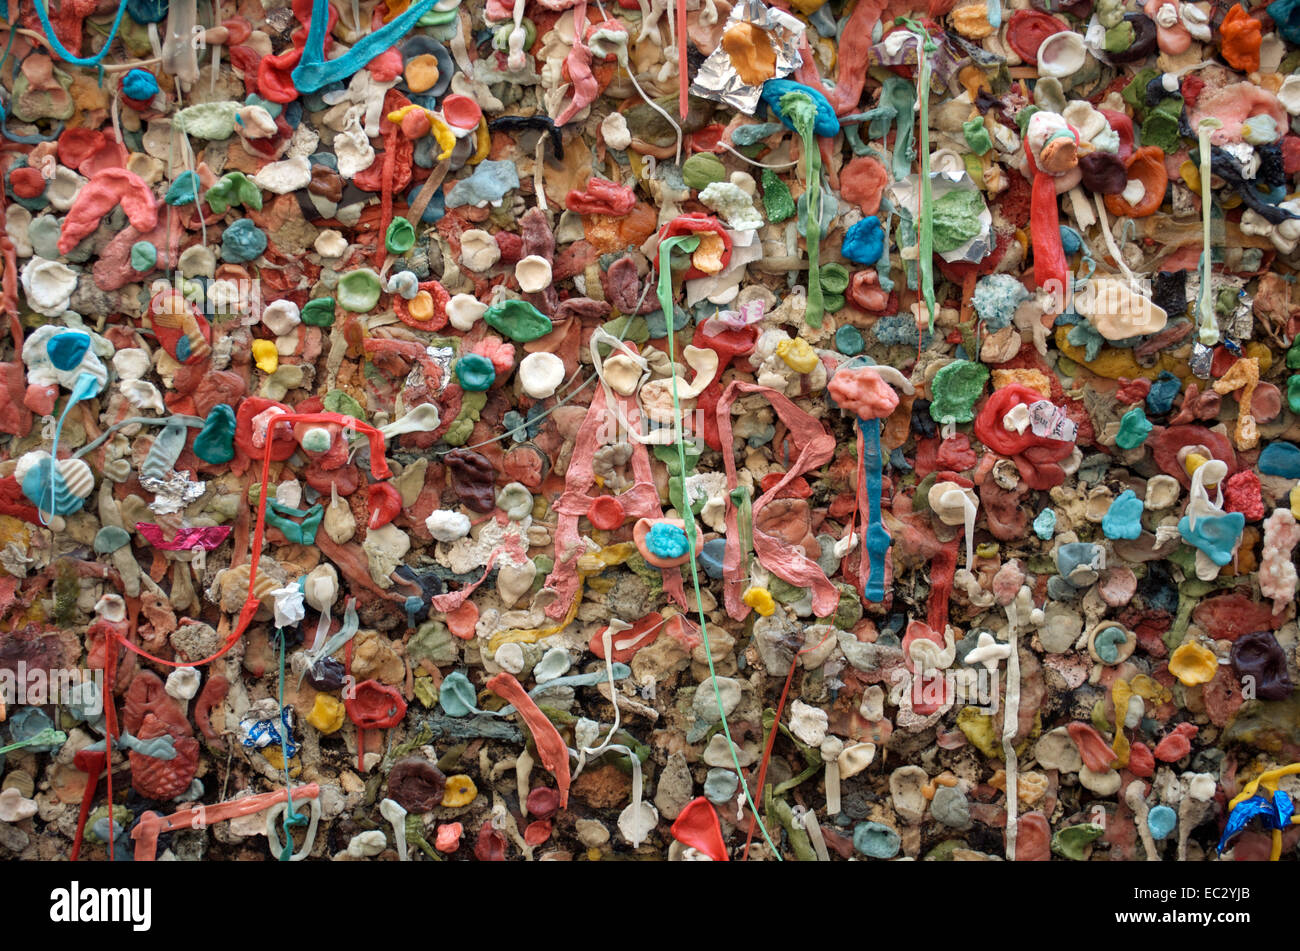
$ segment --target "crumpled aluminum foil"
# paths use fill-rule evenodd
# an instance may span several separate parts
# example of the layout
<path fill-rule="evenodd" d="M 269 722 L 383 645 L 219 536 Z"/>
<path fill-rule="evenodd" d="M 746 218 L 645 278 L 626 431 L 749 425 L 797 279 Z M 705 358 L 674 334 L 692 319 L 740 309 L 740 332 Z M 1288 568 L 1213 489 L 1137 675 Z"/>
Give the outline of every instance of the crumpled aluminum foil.
<path fill-rule="evenodd" d="M 803 63 L 796 45 L 806 28 L 797 18 L 781 10 L 768 7 L 758 0 L 742 0 L 732 7 L 726 26 L 731 27 L 743 21 L 752 23 L 763 29 L 773 41 L 776 49 L 776 78 L 785 78 Z M 699 70 L 689 90 L 692 95 L 722 103 L 751 115 L 756 111 L 762 86 L 745 84 L 725 51 L 720 47 L 711 53 Z"/>

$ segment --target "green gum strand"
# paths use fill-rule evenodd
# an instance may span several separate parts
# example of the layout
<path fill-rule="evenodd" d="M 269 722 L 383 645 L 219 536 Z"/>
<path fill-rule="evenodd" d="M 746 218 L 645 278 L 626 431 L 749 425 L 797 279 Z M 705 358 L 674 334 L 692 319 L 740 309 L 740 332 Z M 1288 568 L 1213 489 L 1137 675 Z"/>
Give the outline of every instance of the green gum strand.
<path fill-rule="evenodd" d="M 824 295 L 821 287 L 819 261 L 821 196 L 820 191 L 821 157 L 814 133 L 816 110 L 813 100 L 806 94 L 794 91 L 781 96 L 781 111 L 789 117 L 801 137 L 805 154 L 805 176 L 807 183 L 807 199 L 805 211 L 805 231 L 809 265 L 808 289 L 805 320 L 812 327 L 821 327 L 825 310 Z"/>
<path fill-rule="evenodd" d="M 920 289 L 928 312 L 929 330 L 933 335 L 936 312 L 933 272 L 933 217 L 929 212 L 932 207 L 928 120 L 928 105 L 931 69 L 929 54 L 938 48 L 922 25 L 908 21 L 908 25 L 917 37 L 921 55 L 917 88 L 920 101 L 920 179 L 919 264 Z"/>

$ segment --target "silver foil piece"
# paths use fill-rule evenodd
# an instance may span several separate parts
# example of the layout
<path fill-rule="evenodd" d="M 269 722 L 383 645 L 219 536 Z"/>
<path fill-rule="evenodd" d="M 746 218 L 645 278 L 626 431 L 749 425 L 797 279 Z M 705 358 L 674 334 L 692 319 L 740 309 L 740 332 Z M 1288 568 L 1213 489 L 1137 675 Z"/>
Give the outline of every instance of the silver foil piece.
<path fill-rule="evenodd" d="M 750 22 L 763 29 L 776 50 L 776 70 L 774 78 L 785 78 L 803 63 L 797 45 L 805 30 L 805 25 L 792 15 L 778 9 L 768 7 L 758 0 L 741 0 L 732 7 L 726 25 L 727 29 L 741 22 Z M 732 64 L 730 56 L 720 47 L 710 54 L 698 71 L 688 91 L 693 95 L 725 104 L 752 116 L 758 107 L 762 85 L 746 85 Z"/>
<path fill-rule="evenodd" d="M 1189 365 L 1194 375 L 1203 380 L 1209 380 L 1211 373 L 1211 367 L 1213 356 L 1213 349 L 1199 342 L 1194 342 L 1189 361 Z"/>

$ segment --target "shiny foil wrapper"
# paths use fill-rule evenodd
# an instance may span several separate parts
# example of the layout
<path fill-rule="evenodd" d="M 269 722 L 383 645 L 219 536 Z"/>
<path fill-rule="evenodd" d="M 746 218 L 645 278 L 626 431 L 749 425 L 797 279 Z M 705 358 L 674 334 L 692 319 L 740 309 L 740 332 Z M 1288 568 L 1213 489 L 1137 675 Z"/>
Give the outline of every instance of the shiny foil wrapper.
<path fill-rule="evenodd" d="M 776 70 L 774 78 L 785 78 L 803 63 L 796 46 L 805 29 L 804 25 L 795 17 L 778 9 L 769 8 L 757 0 L 742 0 L 732 8 L 726 24 L 727 29 L 741 22 L 751 22 L 765 31 L 776 49 Z M 689 89 L 692 95 L 723 103 L 749 115 L 756 112 L 762 86 L 744 84 L 729 55 L 720 47 L 710 54 L 698 71 Z"/>
<path fill-rule="evenodd" d="M 1188 361 L 1193 374 L 1200 379 L 1206 380 L 1210 378 L 1211 367 L 1213 359 L 1213 348 L 1198 342 L 1193 343 L 1192 354 Z"/>

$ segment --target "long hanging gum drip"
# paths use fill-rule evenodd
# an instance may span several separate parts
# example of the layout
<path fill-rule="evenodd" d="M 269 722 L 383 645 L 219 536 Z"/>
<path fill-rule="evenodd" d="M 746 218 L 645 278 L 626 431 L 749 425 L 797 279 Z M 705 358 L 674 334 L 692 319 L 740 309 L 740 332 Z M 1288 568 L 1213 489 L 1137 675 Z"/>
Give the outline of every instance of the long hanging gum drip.
<path fill-rule="evenodd" d="M 892 539 L 884 527 L 881 506 L 883 461 L 880 442 L 880 419 L 859 420 L 859 426 L 864 447 L 863 462 L 869 507 L 868 522 L 865 531 L 865 549 L 870 557 L 870 570 L 864 592 L 865 599 L 877 603 L 883 602 L 885 595 L 885 567 Z"/>
<path fill-rule="evenodd" d="M 1203 345 L 1212 346 L 1220 341 L 1220 335 L 1211 292 L 1212 282 L 1212 235 L 1211 228 L 1213 199 L 1210 185 L 1212 170 L 1212 149 L 1211 136 L 1215 128 L 1221 127 L 1221 121 L 1208 117 L 1200 122 L 1198 128 L 1199 169 L 1201 189 L 1202 229 L 1203 245 L 1199 264 L 1201 282 L 1197 302 L 1198 338 Z"/>
<path fill-rule="evenodd" d="M 933 272 L 934 223 L 932 211 L 933 205 L 930 166 L 928 107 L 931 71 L 931 55 L 937 50 L 937 46 L 923 26 L 907 19 L 900 18 L 916 36 L 918 65 L 917 95 L 919 99 L 919 132 L 920 196 L 918 222 L 918 271 L 919 287 L 928 313 L 928 331 L 933 334 L 937 310 Z"/>
<path fill-rule="evenodd" d="M 814 328 L 821 327 L 824 314 L 824 296 L 821 284 L 819 260 L 821 233 L 821 158 L 814 131 L 816 107 L 811 97 L 795 90 L 781 97 L 780 106 L 783 113 L 789 117 L 801 138 L 805 160 L 805 176 L 807 184 L 805 211 L 805 234 L 809 264 L 808 288 L 805 321 Z"/>

